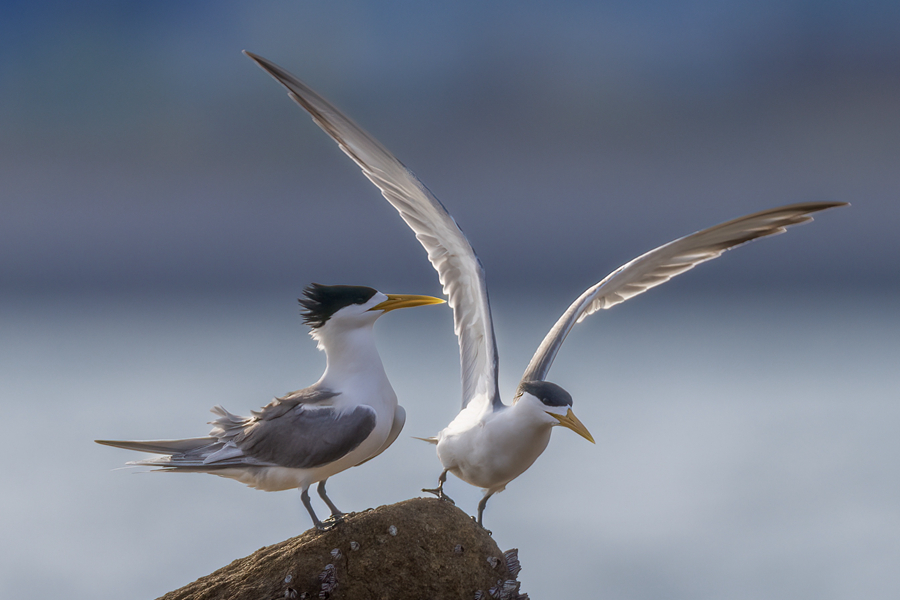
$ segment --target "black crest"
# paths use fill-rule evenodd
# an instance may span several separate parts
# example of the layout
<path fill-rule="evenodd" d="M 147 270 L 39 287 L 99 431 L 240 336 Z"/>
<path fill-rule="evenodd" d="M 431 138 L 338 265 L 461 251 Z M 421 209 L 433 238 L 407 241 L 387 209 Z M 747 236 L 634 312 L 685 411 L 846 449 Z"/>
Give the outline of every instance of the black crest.
<path fill-rule="evenodd" d="M 545 405 L 555 407 L 572 406 L 573 402 L 571 395 L 564 389 L 558 385 L 547 381 L 525 381 L 520 384 L 519 388 L 522 392 L 526 392 L 536 397 Z"/>
<path fill-rule="evenodd" d="M 333 314 L 342 308 L 355 304 L 363 304 L 367 302 L 378 292 L 374 289 L 362 286 L 348 286 L 344 285 L 328 286 L 314 283 L 304 289 L 303 297 L 298 300 L 304 310 L 301 312 L 304 322 L 312 328 L 318 328 L 324 325 Z"/>

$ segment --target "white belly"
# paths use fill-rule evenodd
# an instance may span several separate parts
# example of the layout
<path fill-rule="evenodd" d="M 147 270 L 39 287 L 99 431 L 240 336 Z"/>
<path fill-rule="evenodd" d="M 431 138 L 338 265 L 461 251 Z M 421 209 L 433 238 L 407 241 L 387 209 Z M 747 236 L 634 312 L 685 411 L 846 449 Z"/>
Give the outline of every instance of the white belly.
<path fill-rule="evenodd" d="M 549 426 L 535 427 L 516 418 L 515 410 L 507 409 L 478 420 L 469 425 L 455 421 L 439 435 L 437 452 L 443 466 L 456 476 L 470 484 L 494 492 L 502 491 L 508 483 L 526 471 L 544 450 L 549 442 L 551 430 Z"/>

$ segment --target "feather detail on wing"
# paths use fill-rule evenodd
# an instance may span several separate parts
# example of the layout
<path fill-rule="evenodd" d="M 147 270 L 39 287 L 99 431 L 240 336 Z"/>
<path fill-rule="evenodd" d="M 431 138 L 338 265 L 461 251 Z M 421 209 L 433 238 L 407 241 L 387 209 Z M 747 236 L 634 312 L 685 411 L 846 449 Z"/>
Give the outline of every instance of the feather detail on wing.
<path fill-rule="evenodd" d="M 232 414 L 219 405 L 211 410 L 219 417 L 210 423 L 213 427 L 209 437 L 177 440 L 131 441 L 96 440 L 101 444 L 128 449 L 166 455 L 127 463 L 133 465 L 161 466 L 164 470 L 199 471 L 209 472 L 230 467 L 256 467 L 275 466 L 304 469 L 317 467 L 338 460 L 358 447 L 374 430 L 376 423 L 376 413 L 371 407 L 362 405 L 343 411 L 322 403 L 308 402 L 295 402 L 289 411 L 282 411 L 283 405 L 272 403 L 250 418 Z M 299 392 L 288 396 L 297 400 Z"/>
<path fill-rule="evenodd" d="M 316 123 L 338 143 L 339 147 L 359 165 L 366 177 L 372 181 L 415 233 L 436 270 L 454 316 L 454 328 L 459 341 L 460 353 L 463 406 L 476 397 L 488 397 L 495 406 L 500 404 L 497 382 L 498 358 L 483 268 L 472 247 L 456 223 L 443 206 L 418 179 L 415 175 L 378 142 L 330 103 L 291 74 L 267 60 L 245 51 L 246 55 L 288 89 L 290 97 L 308 112 Z"/>
<path fill-rule="evenodd" d="M 127 441 L 99 440 L 94 440 L 98 444 L 142 452 L 169 455 L 186 453 L 215 445 L 219 441 L 215 437 L 207 437 L 205 438 L 196 438 L 169 440 Z"/>
<path fill-rule="evenodd" d="M 214 421 L 211 435 L 217 438 L 223 445 L 216 456 L 208 456 L 206 463 L 219 462 L 243 456 L 256 461 L 292 468 L 311 468 L 335 461 L 358 447 L 374 430 L 376 423 L 376 413 L 370 406 L 362 405 L 343 411 L 330 406 L 321 406 L 313 404 L 298 404 L 290 411 L 273 418 L 236 416 L 217 405 L 212 411 L 221 416 Z"/>
<path fill-rule="evenodd" d="M 302 404 L 317 405 L 325 402 L 339 395 L 339 393 L 324 389 L 319 389 L 315 387 L 310 387 L 289 393 L 284 396 L 276 398 L 258 411 L 251 411 L 252 415 L 262 420 L 268 420 L 282 416 L 299 405 Z M 215 411 L 222 407 L 216 407 Z"/>
<path fill-rule="evenodd" d="M 128 461 L 127 465 L 159 467 L 163 470 L 194 471 L 213 471 L 217 469 L 238 466 L 277 466 L 244 455 L 232 442 L 225 442 L 216 437 L 168 440 L 126 441 L 95 440 L 99 444 L 137 451 L 163 455 L 136 461 Z M 232 416 L 238 419 L 245 418 Z"/>
<path fill-rule="evenodd" d="M 620 267 L 597 284 L 586 290 L 565 312 L 547 334 L 531 360 L 521 381 L 541 380 L 545 378 L 560 347 L 575 323 L 600 310 L 607 309 L 663 283 L 703 262 L 716 258 L 727 250 L 756 239 L 785 232 L 786 227 L 812 221 L 811 213 L 847 204 L 836 202 L 815 202 L 790 205 L 763 211 L 735 219 L 675 240 L 642 255 Z"/>

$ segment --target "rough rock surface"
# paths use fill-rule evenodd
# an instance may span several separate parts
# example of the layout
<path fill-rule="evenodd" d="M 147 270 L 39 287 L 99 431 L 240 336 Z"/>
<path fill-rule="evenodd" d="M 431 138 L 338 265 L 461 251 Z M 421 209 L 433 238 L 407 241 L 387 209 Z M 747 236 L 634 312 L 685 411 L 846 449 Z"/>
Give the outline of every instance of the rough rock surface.
<path fill-rule="evenodd" d="M 163 596 L 161 600 L 270 600 L 278 599 L 387 600 L 528 598 L 518 592 L 518 562 L 514 552 L 502 553 L 488 533 L 457 507 L 436 499 L 416 498 L 396 504 L 349 515 L 337 527 L 322 533 L 311 530 L 299 536 L 262 549 L 184 587 Z"/>

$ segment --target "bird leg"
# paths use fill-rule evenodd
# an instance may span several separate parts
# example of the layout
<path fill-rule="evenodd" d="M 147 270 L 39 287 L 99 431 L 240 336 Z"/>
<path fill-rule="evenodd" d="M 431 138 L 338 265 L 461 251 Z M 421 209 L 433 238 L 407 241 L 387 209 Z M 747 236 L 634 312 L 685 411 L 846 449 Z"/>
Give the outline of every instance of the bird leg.
<path fill-rule="evenodd" d="M 431 489 L 427 489 L 423 488 L 422 491 L 436 495 L 440 499 L 448 502 L 453 505 L 456 503 L 448 496 L 443 492 L 443 486 L 446 481 L 447 477 L 448 469 L 444 469 L 439 477 L 439 484 L 437 488 Z"/>
<path fill-rule="evenodd" d="M 326 479 L 319 482 L 317 486 L 317 491 L 319 495 L 328 506 L 332 514 L 325 520 L 325 523 L 337 524 L 343 520 L 344 514 L 335 505 L 326 494 L 325 485 Z"/>
<path fill-rule="evenodd" d="M 321 522 L 316 515 L 312 507 L 308 493 L 308 487 L 301 488 L 301 501 L 308 512 L 313 522 L 316 529 L 321 532 L 329 529 L 334 525 L 328 526 Z"/>
<path fill-rule="evenodd" d="M 477 524 L 483 528 L 483 513 L 486 506 L 487 501 L 493 494 L 493 492 L 487 492 L 483 498 L 478 505 Z M 489 535 L 492 532 L 488 531 Z"/>

